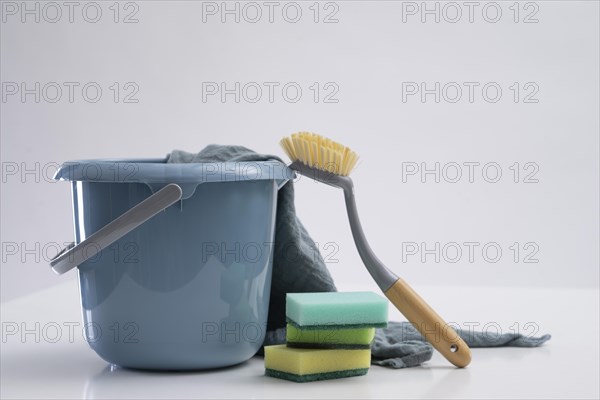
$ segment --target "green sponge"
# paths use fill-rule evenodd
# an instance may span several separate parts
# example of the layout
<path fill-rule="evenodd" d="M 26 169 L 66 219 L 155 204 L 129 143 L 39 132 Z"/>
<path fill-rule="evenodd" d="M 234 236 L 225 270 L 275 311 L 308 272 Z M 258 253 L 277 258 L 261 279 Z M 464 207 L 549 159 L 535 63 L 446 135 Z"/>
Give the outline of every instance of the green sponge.
<path fill-rule="evenodd" d="M 375 334 L 374 328 L 324 329 L 316 329 L 306 330 L 297 327 L 291 324 L 287 324 L 286 335 L 287 346 L 293 347 L 328 348 L 362 348 L 369 349 Z"/>
<path fill-rule="evenodd" d="M 357 328 L 387 327 L 388 314 L 388 303 L 386 299 L 372 292 L 320 292 L 318 293 L 288 293 L 286 301 L 286 315 L 288 323 L 304 330 L 318 329 Z"/>
<path fill-rule="evenodd" d="M 318 349 L 292 348 L 285 345 L 264 346 L 265 360 L 265 371 L 266 375 L 298 382 L 305 382 L 362 375 L 366 374 L 370 365 L 370 350 L 366 349 L 347 350 L 349 349 Z"/>

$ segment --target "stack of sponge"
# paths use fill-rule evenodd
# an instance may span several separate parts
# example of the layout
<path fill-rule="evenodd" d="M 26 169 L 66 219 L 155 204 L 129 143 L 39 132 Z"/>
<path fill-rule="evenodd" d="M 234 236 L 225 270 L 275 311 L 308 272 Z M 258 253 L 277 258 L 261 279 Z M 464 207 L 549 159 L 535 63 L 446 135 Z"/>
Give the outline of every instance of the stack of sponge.
<path fill-rule="evenodd" d="M 388 313 L 388 303 L 386 299 L 372 292 L 326 292 L 324 293 L 288 293 L 286 301 L 287 333 L 286 339 L 287 343 L 283 345 L 265 346 L 265 363 L 266 375 L 298 382 L 304 382 L 364 375 L 368 372 L 371 356 L 371 343 L 375 334 L 375 328 L 387 326 Z"/>

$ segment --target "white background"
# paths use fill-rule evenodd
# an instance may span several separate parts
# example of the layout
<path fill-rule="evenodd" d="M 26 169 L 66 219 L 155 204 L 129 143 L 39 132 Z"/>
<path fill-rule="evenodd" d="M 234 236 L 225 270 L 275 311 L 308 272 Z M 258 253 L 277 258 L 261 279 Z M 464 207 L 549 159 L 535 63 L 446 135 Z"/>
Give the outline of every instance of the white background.
<path fill-rule="evenodd" d="M 0 121 L 2 174 L 1 203 L 2 397 L 114 398 L 189 397 L 407 397 L 598 398 L 599 176 L 599 1 L 475 2 L 472 17 L 465 2 L 354 1 L 277 3 L 270 23 L 268 6 L 258 1 L 263 18 L 252 24 L 256 10 L 245 3 L 227 2 L 228 8 L 240 7 L 241 17 L 203 14 L 203 8 L 223 5 L 197 1 L 76 2 L 71 23 L 68 9 L 60 0 L 61 18 L 50 3 L 1 1 Z M 69 183 L 50 181 L 57 164 L 73 159 L 162 157 L 175 148 L 194 152 L 211 143 L 244 145 L 260 152 L 283 156 L 278 139 L 299 130 L 313 131 L 347 144 L 362 156 L 353 176 L 362 224 L 376 255 L 411 284 L 449 321 L 530 334 L 552 333 L 553 338 L 540 349 L 473 349 L 473 363 L 467 369 L 453 369 L 437 353 L 423 366 L 400 371 L 373 367 L 366 377 L 298 386 L 264 376 L 264 361 L 256 357 L 235 368 L 189 374 L 153 374 L 111 368 L 90 349 L 81 337 L 69 342 L 63 330 L 60 341 L 34 340 L 32 335 L 50 325 L 81 320 L 75 272 L 56 277 L 47 265 L 57 246 L 74 239 Z M 340 191 L 302 178 L 296 185 L 296 206 L 299 215 L 320 248 L 340 290 L 377 290 L 354 249 Z M 248 85 L 246 96 L 202 96 L 207 82 Z M 302 94 L 297 103 L 283 97 L 281 89 L 288 82 L 301 86 Z M 82 86 L 97 83 L 103 94 L 95 104 L 82 96 Z M 439 103 L 433 95 L 407 95 L 407 87 L 433 89 L 440 82 Z M 438 183 L 432 174 L 405 175 L 409 167 L 434 169 L 438 162 L 441 175 Z M 39 103 L 33 94 L 11 93 L 15 87 L 33 88 L 40 82 Z M 5 341 L 5 322 L 22 330 Z M 247 101 L 255 96 L 253 82 L 263 87 L 262 98 L 255 103 Z M 407 254 L 414 243 L 435 253 Z M 272 103 L 264 81 L 278 84 Z M 133 86 L 138 88 L 134 104 L 123 101 Z M 23 14 L 23 7 L 39 7 L 39 23 L 33 14 Z M 498 166 L 502 173 L 497 183 L 493 166 L 483 176 L 483 165 Z M 52 104 L 55 86 L 62 86 L 62 97 Z M 72 103 L 65 82 L 77 85 Z M 338 89 L 330 103 L 323 100 L 333 86 Z M 472 242 L 475 250 L 471 261 L 464 242 Z M 439 10 L 439 16 L 421 13 L 423 7 Z M 292 24 L 295 15 L 295 4 L 303 11 L 299 21 Z M 457 165 L 461 166 L 462 177 L 452 184 Z M 398 311 L 390 308 L 390 320 L 402 319 Z M 98 22 L 87 22 L 95 18 L 95 3 L 102 12 Z M 498 99 L 493 88 L 482 94 L 485 85 L 503 90 Z M 468 163 L 477 163 L 470 183 Z M 462 256 L 454 263 L 456 245 L 460 245 Z M 471 102 L 466 81 L 475 87 Z M 320 90 L 317 103 L 314 98 L 315 81 Z M 462 87 L 462 98 L 456 98 L 456 86 Z M 114 82 L 120 89 L 115 103 Z M 138 22 L 123 23 L 128 15 Z"/>

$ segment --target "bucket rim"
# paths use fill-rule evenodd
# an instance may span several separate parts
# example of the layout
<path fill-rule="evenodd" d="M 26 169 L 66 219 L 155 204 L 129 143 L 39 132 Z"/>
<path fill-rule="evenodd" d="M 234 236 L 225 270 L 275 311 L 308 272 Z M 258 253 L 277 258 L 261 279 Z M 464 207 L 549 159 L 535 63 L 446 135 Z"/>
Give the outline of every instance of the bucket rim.
<path fill-rule="evenodd" d="M 293 179 L 295 175 L 294 171 L 282 162 L 277 160 L 194 163 L 167 163 L 167 157 L 163 158 L 122 158 L 86 159 L 67 161 L 60 166 L 53 177 L 58 181 L 86 182 L 162 184 L 173 183 L 181 184 L 190 183 L 227 182 L 270 180 L 277 181 L 279 185 Z"/>

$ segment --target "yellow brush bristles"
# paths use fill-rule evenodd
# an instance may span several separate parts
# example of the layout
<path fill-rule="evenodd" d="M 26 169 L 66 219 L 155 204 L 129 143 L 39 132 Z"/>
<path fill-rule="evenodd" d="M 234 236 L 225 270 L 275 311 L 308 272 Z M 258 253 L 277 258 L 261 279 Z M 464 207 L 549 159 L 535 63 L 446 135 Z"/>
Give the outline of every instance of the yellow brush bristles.
<path fill-rule="evenodd" d="M 280 141 L 280 145 L 292 161 L 299 161 L 308 166 L 314 168 L 344 176 L 348 176 L 355 166 L 358 160 L 359 156 L 348 147 L 325 137 L 313 133 L 305 132 L 300 132 L 284 138 Z"/>

